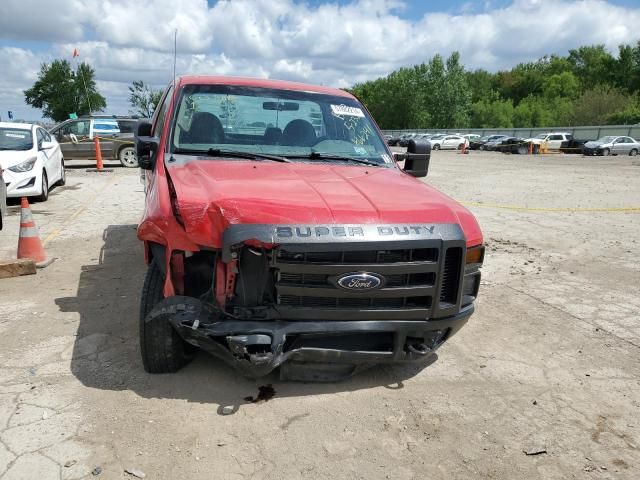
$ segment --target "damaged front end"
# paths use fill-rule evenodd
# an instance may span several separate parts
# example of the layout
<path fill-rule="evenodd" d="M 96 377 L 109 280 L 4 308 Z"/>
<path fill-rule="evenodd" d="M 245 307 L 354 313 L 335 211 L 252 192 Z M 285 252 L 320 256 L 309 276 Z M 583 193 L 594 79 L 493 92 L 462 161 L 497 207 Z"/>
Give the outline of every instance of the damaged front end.
<path fill-rule="evenodd" d="M 333 381 L 350 376 L 362 368 L 376 364 L 426 361 L 438 347 L 460 329 L 472 314 L 479 284 L 482 255 L 473 255 L 474 262 L 469 264 L 464 236 L 459 226 L 451 224 L 430 225 L 233 225 L 224 230 L 222 250 L 195 253 L 184 260 L 184 285 L 176 289 L 178 294 L 164 299 L 149 314 L 157 320 L 169 322 L 183 340 L 223 360 L 248 377 L 262 377 L 279 367 L 282 379 L 309 381 Z"/>

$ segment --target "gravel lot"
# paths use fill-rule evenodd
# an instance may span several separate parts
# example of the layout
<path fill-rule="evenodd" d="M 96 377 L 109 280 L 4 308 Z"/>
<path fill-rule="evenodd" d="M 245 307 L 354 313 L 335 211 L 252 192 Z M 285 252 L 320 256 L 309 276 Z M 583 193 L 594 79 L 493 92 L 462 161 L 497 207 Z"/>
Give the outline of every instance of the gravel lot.
<path fill-rule="evenodd" d="M 436 151 L 427 181 L 469 206 L 481 221 L 488 249 L 477 312 L 462 331 L 440 350 L 438 360 L 425 368 L 375 368 L 345 382 L 330 385 L 280 383 L 275 376 L 258 382 L 237 377 L 232 370 L 203 354 L 180 373 L 163 376 L 145 375 L 140 363 L 137 328 L 138 302 L 145 268 L 135 228 L 143 207 L 143 192 L 136 171 L 118 168 L 111 174 L 85 173 L 83 168 L 69 168 L 67 187 L 54 189 L 48 202 L 31 206 L 48 254 L 58 259 L 35 276 L 0 280 L 0 476 L 3 480 L 99 478 L 133 478 L 124 469 L 144 471 L 147 479 L 236 479 L 355 478 L 428 479 L 640 478 L 640 210 L 640 162 L 630 157 L 586 158 L 571 155 L 519 156 L 474 152 L 468 155 Z M 5 230 L 0 233 L 0 256 L 14 256 L 20 211 L 14 204 Z M 268 401 L 250 404 L 243 398 L 257 394 L 259 386 L 272 383 L 276 395 Z"/>

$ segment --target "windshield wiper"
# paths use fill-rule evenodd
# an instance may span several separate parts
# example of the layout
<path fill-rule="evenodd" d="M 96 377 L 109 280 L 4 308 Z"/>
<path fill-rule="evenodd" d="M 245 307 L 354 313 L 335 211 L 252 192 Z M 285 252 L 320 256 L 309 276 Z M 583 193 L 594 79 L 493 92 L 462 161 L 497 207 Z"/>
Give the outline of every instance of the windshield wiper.
<path fill-rule="evenodd" d="M 228 157 L 255 160 L 269 160 L 279 162 L 289 163 L 290 161 L 283 157 L 279 156 L 259 153 L 247 152 L 232 150 L 226 150 L 210 148 L 207 150 L 197 150 L 178 148 L 172 153 L 181 154 L 191 154 L 195 155 L 197 154 L 215 157 Z"/>
<path fill-rule="evenodd" d="M 356 158 L 344 155 L 340 155 L 328 154 L 316 152 L 313 152 L 308 155 L 286 155 L 285 158 L 305 158 L 313 160 L 336 160 L 349 161 L 360 164 L 372 166 L 381 166 L 384 164 L 373 162 L 368 160 Z"/>

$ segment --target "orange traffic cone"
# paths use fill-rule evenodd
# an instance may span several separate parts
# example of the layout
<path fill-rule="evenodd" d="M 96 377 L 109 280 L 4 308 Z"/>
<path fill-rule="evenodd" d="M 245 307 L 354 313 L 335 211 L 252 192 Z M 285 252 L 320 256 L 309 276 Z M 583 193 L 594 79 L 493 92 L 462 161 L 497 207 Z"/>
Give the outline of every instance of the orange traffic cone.
<path fill-rule="evenodd" d="M 38 267 L 42 267 L 46 266 L 51 262 L 47 260 L 44 249 L 39 237 L 39 233 L 30 210 L 28 201 L 26 197 L 22 197 L 21 204 L 21 214 L 20 229 L 17 256 L 18 259 L 30 259 L 34 261 Z"/>
<path fill-rule="evenodd" d="M 102 173 L 113 172 L 113 169 L 104 168 L 103 164 L 103 160 L 100 143 L 99 137 L 96 135 L 94 138 L 94 143 L 96 155 L 96 168 L 90 168 L 85 171 L 90 172 L 97 172 Z"/>
<path fill-rule="evenodd" d="M 103 161 L 102 157 L 100 144 L 99 137 L 96 135 L 94 138 L 95 147 L 96 155 L 96 169 L 100 171 L 103 170 Z"/>

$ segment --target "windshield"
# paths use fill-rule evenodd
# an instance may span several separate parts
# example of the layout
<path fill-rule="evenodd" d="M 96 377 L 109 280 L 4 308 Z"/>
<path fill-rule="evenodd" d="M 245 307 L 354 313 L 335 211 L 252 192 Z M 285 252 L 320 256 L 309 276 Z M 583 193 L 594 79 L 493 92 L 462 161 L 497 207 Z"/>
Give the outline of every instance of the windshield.
<path fill-rule="evenodd" d="M 184 88 L 180 100 L 173 132 L 172 152 L 182 153 L 216 151 L 231 151 L 275 155 L 291 158 L 306 158 L 313 154 L 347 157 L 383 164 L 392 163 L 384 142 L 368 114 L 355 99 L 301 91 L 279 90 L 255 87 L 220 85 L 192 85 Z"/>
<path fill-rule="evenodd" d="M 601 138 L 597 140 L 597 142 L 604 143 L 610 143 L 614 141 L 617 137 L 615 136 L 604 136 L 606 137 L 601 137 Z"/>
<path fill-rule="evenodd" d="M 12 128 L 0 128 L 0 150 L 30 150 L 33 146 L 32 130 Z"/>

